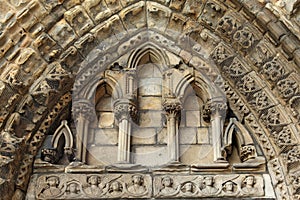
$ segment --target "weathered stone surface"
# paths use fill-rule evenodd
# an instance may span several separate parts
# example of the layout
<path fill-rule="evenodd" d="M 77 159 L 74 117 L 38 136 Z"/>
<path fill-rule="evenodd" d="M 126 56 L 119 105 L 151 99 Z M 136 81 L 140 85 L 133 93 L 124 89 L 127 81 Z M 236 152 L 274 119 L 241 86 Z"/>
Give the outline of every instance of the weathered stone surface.
<path fill-rule="evenodd" d="M 299 42 L 299 1 L 283 1 L 249 0 L 245 1 L 227 0 L 222 1 L 174 0 L 141 1 L 135 0 L 68 0 L 62 1 L 10 0 L 0 2 L 0 98 L 1 102 L 0 117 L 1 130 L 9 133 L 11 138 L 25 138 L 27 145 L 16 150 L 14 140 L 0 140 L 1 173 L 0 180 L 0 199 L 25 199 L 25 191 L 31 199 L 91 199 L 84 190 L 91 187 L 86 173 L 110 171 L 108 175 L 100 175 L 104 179 L 114 178 L 115 172 L 130 173 L 120 176 L 119 184 L 104 180 L 103 190 L 108 189 L 102 198 L 223 198 L 264 198 L 277 199 L 299 199 L 299 144 L 300 104 L 298 67 L 300 63 Z M 27 189 L 29 178 L 35 168 L 36 177 L 32 183 L 46 171 L 62 180 L 55 190 L 45 179 L 38 192 L 42 193 L 52 187 L 53 191 L 63 191 L 60 197 L 39 197 L 31 193 L 36 185 Z M 45 150 L 43 156 L 54 157 L 41 160 L 38 152 L 46 135 L 53 138 L 60 148 Z M 111 94 L 111 101 L 98 102 L 101 92 L 94 97 L 99 85 L 106 85 L 104 94 Z M 55 134 L 57 128 L 63 120 L 68 120 L 72 131 L 65 130 Z M 81 106 L 71 109 L 77 102 L 71 102 L 70 92 L 74 93 L 74 101 L 79 98 L 91 107 Z M 158 174 L 172 173 L 169 180 L 152 174 L 146 175 L 151 170 Z M 141 63 L 155 65 L 156 69 L 146 70 L 137 66 Z M 131 175 L 141 171 L 144 183 L 137 176 L 135 188 Z M 200 102 L 192 99 L 189 87 L 200 97 Z M 265 185 L 264 192 L 255 190 L 262 179 Z M 62 172 L 67 165 L 73 169 L 61 176 L 54 173 Z M 81 175 L 75 175 L 71 181 L 72 172 L 81 174 L 87 180 L 74 180 Z M 223 172 L 239 178 L 227 180 Z M 139 73 L 143 79 L 139 84 L 136 78 Z M 137 195 L 132 193 L 132 188 L 141 192 Z M 145 165 L 149 168 L 141 168 L 135 164 Z M 179 173 L 184 173 L 187 177 L 180 177 Z M 267 161 L 268 171 L 263 167 Z M 60 178 L 69 176 L 70 180 Z M 204 181 L 195 181 L 197 177 Z M 122 106 L 118 106 L 121 98 Z M 216 183 L 208 183 L 213 179 Z M 255 195 L 248 191 L 256 191 Z M 57 165 L 52 165 L 54 159 Z M 200 173 L 194 176 L 190 173 Z M 204 192 L 209 189 L 211 193 Z"/>

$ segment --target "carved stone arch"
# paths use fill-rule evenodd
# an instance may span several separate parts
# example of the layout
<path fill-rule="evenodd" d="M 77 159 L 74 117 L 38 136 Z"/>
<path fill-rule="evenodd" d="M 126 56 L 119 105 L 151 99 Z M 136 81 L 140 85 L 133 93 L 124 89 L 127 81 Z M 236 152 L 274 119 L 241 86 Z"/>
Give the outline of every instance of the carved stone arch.
<path fill-rule="evenodd" d="M 257 156 L 257 151 L 255 145 L 254 146 L 255 143 L 248 130 L 235 118 L 230 118 L 230 121 L 224 133 L 223 140 L 223 146 L 224 150 L 228 151 L 229 154 L 231 154 L 234 139 L 235 136 L 237 144 L 237 146 L 241 161 L 244 162 L 251 159 L 255 159 Z M 246 147 L 248 150 L 248 152 L 246 152 Z"/>
<path fill-rule="evenodd" d="M 50 2 L 52 3 L 34 1 L 27 5 L 28 1 L 13 2 L 4 2 L 0 11 L 8 9 L 9 15 L 17 15 L 17 27 L 14 21 L 9 22 L 16 17 L 5 18 L 3 28 L 5 37 L 1 37 L 1 64 L 8 62 L 15 62 L 13 56 L 18 57 L 17 64 L 22 64 L 28 73 L 25 77 L 31 76 L 35 77 L 39 76 L 33 69 L 44 69 L 44 64 L 57 60 L 67 63 L 67 67 L 72 66 L 72 62 L 80 62 L 81 56 L 85 57 L 86 53 L 85 47 L 95 40 L 94 30 L 83 36 L 92 24 L 100 23 L 110 16 L 123 8 L 128 10 L 121 12 L 118 23 L 123 27 L 128 27 L 127 19 L 133 19 L 128 12 L 135 1 L 125 2 L 106 1 L 103 12 L 93 11 L 94 7 L 86 3 L 75 8 L 74 3 Z M 184 24 L 180 26 L 180 22 L 187 22 L 183 24 L 195 23 L 197 18 L 207 29 L 200 34 L 204 41 L 209 41 L 211 35 L 204 33 L 214 32 L 229 41 L 234 38 L 231 46 L 246 55 L 250 58 L 249 62 L 263 64 L 266 60 L 254 60 L 257 41 L 253 42 L 255 45 L 248 49 L 249 45 L 243 45 L 241 34 L 243 26 L 234 37 L 230 34 L 234 34 L 236 25 L 226 31 L 226 26 L 216 27 L 225 23 L 223 19 L 228 19 L 228 12 L 238 20 L 241 15 L 241 22 L 247 21 L 257 29 L 256 33 L 265 35 L 259 44 L 261 48 L 266 41 L 272 42 L 262 49 L 262 55 L 267 55 L 269 47 L 287 57 L 283 59 L 290 69 L 296 71 L 299 64 L 299 53 L 297 49 L 298 37 L 298 22 L 294 17 L 298 12 L 294 5 L 294 1 L 279 2 L 259 1 L 254 0 L 241 2 L 225 1 L 209 1 L 205 2 L 188 0 L 179 2 L 175 1 L 161 1 L 151 8 L 151 14 L 161 12 L 161 21 L 156 21 L 159 27 L 149 23 L 150 27 L 161 29 L 168 27 L 185 30 Z M 236 84 L 231 82 L 229 77 L 226 87 L 226 92 L 231 101 L 231 107 L 236 107 L 235 111 L 245 118 L 245 124 L 252 129 L 268 157 L 270 172 L 275 177 L 273 181 L 278 197 L 291 198 L 299 196 L 299 187 L 297 183 L 298 175 L 292 176 L 293 168 L 287 167 L 287 161 L 294 163 L 293 153 L 300 147 L 296 144 L 294 148 L 286 148 L 280 137 L 284 135 L 294 141 L 298 141 L 298 123 L 292 115 L 283 123 L 294 124 L 296 130 L 287 128 L 274 132 L 269 127 L 268 118 L 277 114 L 283 110 L 288 111 L 285 115 L 289 115 L 289 104 L 277 94 L 276 84 L 267 82 L 266 89 L 269 85 L 275 85 L 275 89 L 271 91 L 271 98 L 278 97 L 280 103 L 276 102 L 277 106 L 269 110 L 261 117 L 261 113 L 255 111 L 251 108 L 252 102 L 247 102 L 249 99 L 241 94 Z M 48 112 L 39 110 L 34 120 L 29 122 L 26 133 L 30 133 L 32 138 L 38 137 L 39 132 L 31 131 L 40 129 L 44 130 L 46 126 L 39 127 Z M 19 46 L 24 49 L 24 45 L 37 52 L 32 56 L 24 56 L 22 60 L 15 53 Z M 85 28 L 82 24 L 73 23 L 71 13 L 80 14 L 88 24 Z M 55 31 L 61 25 L 67 27 L 68 32 L 58 36 Z M 0 118 L 6 118 L 13 109 L 14 103 L 10 103 L 8 112 L 4 113 Z M 66 20 L 71 21 L 71 25 L 59 16 L 63 16 L 64 10 L 68 10 Z M 108 28 L 114 23 L 114 27 L 119 26 L 113 21 L 104 21 Z M 29 57 L 43 59 L 25 63 Z M 12 72 L 8 81 L 19 77 Z M 93 12 L 87 16 L 83 14 L 85 9 Z M 26 12 L 14 13 L 26 7 Z M 191 17 L 192 21 L 185 21 L 185 16 Z M 33 41 L 30 47 L 31 40 L 22 40 L 28 36 Z M 47 13 L 51 11 L 56 12 L 50 17 Z M 294 14 L 286 18 L 286 12 Z M 260 74 L 255 78 L 259 79 L 265 75 Z M 58 101 L 59 97 L 55 97 L 52 102 Z M 297 81 L 297 74 L 292 74 Z M 72 12 L 77 9 L 83 12 Z M 9 5 L 16 5 L 15 9 Z M 297 111 L 293 115 L 297 118 Z M 113 11 L 107 9 L 108 5 Z M 58 15 L 57 10 L 62 10 Z M 250 66 L 255 70 L 255 65 Z M 5 17 L 5 11 L 1 14 Z M 60 41 L 64 41 L 60 44 L 56 44 Z M 0 123 L 6 123 L 5 119 Z M 287 145 L 293 145 L 290 141 Z M 294 182 L 290 183 L 290 177 Z M 278 150 L 283 147 L 284 151 Z M 191 9 L 186 12 L 187 7 Z M 171 24 L 175 21 L 177 25 Z M 14 95 L 13 100 L 17 102 Z M 97 1 L 90 4 L 97 4 Z M 191 1 L 194 5 L 191 8 Z M 147 2 L 147 6 L 152 4 Z M 49 45 L 44 45 L 47 41 Z"/>
<path fill-rule="evenodd" d="M 59 147 L 58 146 L 59 141 L 62 136 L 65 138 L 65 148 L 69 148 L 69 149 L 73 148 L 73 144 L 74 140 L 73 139 L 73 135 L 68 125 L 66 120 L 63 120 L 61 123 L 61 124 L 54 133 L 51 142 L 53 147 L 55 148 Z"/>
<path fill-rule="evenodd" d="M 150 56 L 153 56 L 154 60 L 153 62 L 156 62 L 161 64 L 163 68 L 163 69 L 167 69 L 167 66 L 171 65 L 170 64 L 168 57 L 165 52 L 160 49 L 158 45 L 152 42 L 146 42 L 146 43 L 140 46 L 133 51 L 130 56 L 128 60 L 128 67 L 131 68 L 136 68 L 140 61 L 145 55 L 146 54 L 150 54 Z"/>
<path fill-rule="evenodd" d="M 90 78 L 87 85 L 80 91 L 77 92 L 77 96 L 74 97 L 76 101 L 76 99 L 88 99 L 92 101 L 93 102 L 94 101 L 93 98 L 95 94 L 97 87 L 103 85 L 108 85 L 112 90 L 112 94 L 113 99 L 117 99 L 122 97 L 123 95 L 122 90 L 120 86 L 120 82 L 119 82 L 113 77 L 108 74 L 100 73 L 99 75 L 91 77 Z"/>

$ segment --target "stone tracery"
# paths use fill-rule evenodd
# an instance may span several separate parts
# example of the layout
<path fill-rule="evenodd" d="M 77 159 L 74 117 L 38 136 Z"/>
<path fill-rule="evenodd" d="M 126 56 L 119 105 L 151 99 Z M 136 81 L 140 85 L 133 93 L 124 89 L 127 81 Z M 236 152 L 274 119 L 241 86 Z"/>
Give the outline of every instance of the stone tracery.
<path fill-rule="evenodd" d="M 281 129 L 280 127 L 279 130 L 276 126 L 278 123 L 283 126 L 285 123 L 286 119 L 284 118 L 282 118 L 282 116 L 286 116 L 281 112 L 282 110 L 283 109 L 279 106 L 277 106 L 274 108 L 278 111 L 276 115 L 275 116 L 275 120 L 274 117 L 273 119 L 274 115 L 271 116 L 266 116 L 265 113 L 262 117 L 262 121 L 266 122 L 266 124 L 268 127 L 268 131 L 275 135 L 282 130 Z M 231 104 L 233 104 L 237 106 L 237 110 L 239 109 L 238 113 L 239 112 L 246 113 L 241 115 L 243 115 L 247 116 L 247 121 L 249 118 L 252 125 L 250 125 L 256 127 L 260 125 L 257 125 L 255 121 L 253 124 L 253 119 L 255 120 L 260 118 L 260 115 L 256 115 L 254 111 L 254 115 L 248 116 L 247 115 L 250 111 L 252 112 L 251 107 L 249 112 L 249 106 L 248 109 L 246 105 L 246 108 L 243 104 L 244 101 L 239 99 L 236 101 L 234 101 L 234 95 L 236 95 L 236 92 L 229 91 L 231 86 L 232 87 L 233 87 L 232 83 L 230 83 L 228 88 L 228 95 L 233 96 L 233 98 L 230 98 Z M 43 48 L 42 46 L 39 46 L 39 49 L 43 51 L 47 51 L 49 50 L 47 49 L 52 48 L 54 49 L 49 51 L 50 52 L 49 54 L 45 53 L 42 54 L 42 55 L 46 60 L 50 60 L 55 58 L 59 53 L 61 51 L 57 50 L 61 47 L 55 46 L 55 42 L 53 40 L 52 44 L 50 44 L 49 48 L 45 48 L 46 49 L 42 50 Z M 29 29 L 32 25 L 31 23 L 27 24 L 26 21 L 23 21 L 23 17 L 25 19 L 29 18 L 29 19 L 33 17 L 32 14 L 23 14 L 25 15 L 20 15 L 18 18 L 19 22 L 25 22 L 20 24 L 26 29 L 24 30 L 29 30 Z M 279 90 L 281 91 L 280 94 L 282 94 L 284 100 L 289 99 L 290 92 L 285 91 L 281 84 L 275 87 L 277 87 L 280 89 L 282 88 L 284 90 Z M 271 33 L 272 34 L 268 33 L 266 34 L 271 36 L 268 36 L 276 40 L 276 38 L 283 35 L 283 33 L 276 33 L 273 28 L 273 32 L 271 28 L 270 27 Z M 12 47 L 12 43 L 5 39 L 4 52 L 3 54 L 9 52 L 8 50 L 11 45 Z M 284 43 L 286 40 L 287 39 L 282 40 L 285 41 L 282 43 L 286 46 L 284 47 L 289 47 L 284 49 L 284 52 L 286 52 L 289 54 L 294 51 L 292 46 L 287 46 L 286 44 L 288 43 Z M 265 131 L 264 130 L 257 133 L 261 135 L 259 135 L 259 140 L 260 140 L 264 141 L 261 143 L 264 144 L 268 143 L 268 140 L 270 140 L 262 137 L 267 137 L 260 133 L 264 132 Z M 208 3 L 205 8 L 208 9 L 211 7 L 220 13 L 222 13 L 222 11 L 220 11 L 218 7 L 210 6 L 214 4 Z M 38 8 L 42 8 L 42 4 L 36 3 L 31 7 L 34 9 Z M 280 23 L 270 22 L 271 23 L 267 26 L 271 27 L 271 25 L 278 26 L 280 32 L 280 27 L 281 27 Z M 268 120 L 272 120 L 272 122 L 275 122 L 277 123 L 273 126 L 268 126 L 267 123 Z M 73 6 L 70 4 L 64 3 L 64 5 L 66 8 L 70 8 Z M 292 133 L 292 137 L 294 137 L 294 134 L 297 134 L 295 130 L 294 129 L 290 129 Z M 251 95 L 247 95 L 248 90 L 244 90 L 244 95 L 245 93 L 247 99 Z M 243 6 L 242 12 L 246 10 L 244 9 L 247 8 L 247 4 L 245 3 Z M 270 111 L 266 112 L 269 114 L 276 113 L 276 111 L 270 110 Z M 257 9 L 258 6 L 259 8 L 258 4 L 255 4 L 257 7 L 253 9 L 253 12 L 257 12 L 254 10 Z M 274 148 L 270 148 L 266 145 L 265 144 L 263 148 L 272 149 Z M 19 64 L 25 66 L 22 64 L 27 63 L 22 61 L 23 62 L 18 62 Z M 285 181 L 282 179 L 280 184 L 285 184 Z M 35 17 L 38 17 L 39 13 L 34 13 Z M 180 5 L 179 7 L 173 6 L 176 9 L 180 9 Z M 202 17 L 202 19 L 206 19 L 204 21 L 208 20 L 207 19 L 206 17 Z M 31 130 L 32 130 L 31 126 L 26 129 Z M 257 17 L 260 19 L 265 20 L 269 20 L 267 19 L 262 19 L 261 17 Z M 269 90 L 267 88 L 267 94 L 269 94 Z M 251 90 L 251 92 L 255 92 L 257 90 Z M 260 11 L 259 11 L 261 15 L 258 16 L 261 16 L 263 13 Z M 272 103 L 274 103 L 273 99 L 271 98 Z M 10 57 L 6 55 L 7 58 L 10 59 Z M 255 93 L 256 94 L 261 91 L 260 90 Z M 24 4 L 19 4 L 22 6 L 24 6 Z M 50 7 L 45 7 L 48 9 L 50 9 Z M 290 105 L 295 107 L 297 105 Z M 40 118 L 35 118 L 35 120 L 39 119 Z M 294 54 L 295 56 L 296 54 L 296 50 Z M 212 25 L 214 26 L 215 21 Z M 11 28 L 16 28 L 12 26 Z M 43 111 L 39 111 L 42 113 L 43 113 Z M 263 113 L 264 113 L 264 111 L 260 111 Z M 287 175 L 285 171 L 285 176 Z M 295 90 L 293 92 L 298 90 L 293 89 Z M 162 9 L 163 11 L 163 7 L 161 7 Z M 16 41 L 18 40 L 14 40 L 14 42 Z M 27 58 L 25 57 L 25 59 L 29 59 Z M 289 121 L 286 122 L 290 123 Z M 274 157 L 274 154 L 270 154 L 273 155 Z M 42 23 L 45 24 L 45 22 Z M 51 39 L 48 40 L 51 41 Z M 297 61 L 296 58 L 295 61 Z M 273 143 L 273 141 L 270 142 Z M 277 148 L 275 147 L 274 147 L 275 149 Z M 280 193 L 277 194 L 280 195 Z M 238 96 L 240 95 L 239 93 Z M 290 170 L 289 168 L 288 171 Z M 279 117 L 278 115 L 279 113 Z M 282 121 L 283 119 L 283 123 Z"/>

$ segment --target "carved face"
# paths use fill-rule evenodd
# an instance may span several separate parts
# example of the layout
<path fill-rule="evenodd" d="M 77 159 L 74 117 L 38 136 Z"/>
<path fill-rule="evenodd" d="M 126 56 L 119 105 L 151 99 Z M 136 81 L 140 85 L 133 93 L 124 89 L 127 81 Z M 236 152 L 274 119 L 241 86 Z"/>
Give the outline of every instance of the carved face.
<path fill-rule="evenodd" d="M 111 186 L 113 191 L 120 191 L 120 186 L 118 182 L 113 182 Z"/>
<path fill-rule="evenodd" d="M 253 186 L 255 182 L 254 177 L 252 176 L 247 176 L 245 179 L 245 181 L 246 185 Z"/>
<path fill-rule="evenodd" d="M 228 191 L 233 191 L 233 183 L 230 181 L 226 183 L 225 186 L 225 190 Z"/>
<path fill-rule="evenodd" d="M 133 183 L 136 184 L 141 185 L 142 183 L 142 177 L 140 176 L 133 176 L 132 179 Z"/>
<path fill-rule="evenodd" d="M 69 186 L 70 193 L 77 193 L 77 184 L 75 183 L 71 183 Z"/>
<path fill-rule="evenodd" d="M 192 192 L 193 186 L 192 188 L 192 183 L 186 183 L 185 186 L 186 192 Z"/>
<path fill-rule="evenodd" d="M 50 187 L 56 187 L 58 184 L 58 179 L 55 177 L 50 177 L 47 179 L 47 183 L 48 183 Z"/>
<path fill-rule="evenodd" d="M 163 178 L 162 182 L 165 187 L 171 187 L 172 183 L 171 178 L 167 177 Z"/>
<path fill-rule="evenodd" d="M 213 177 L 206 177 L 204 181 L 207 187 L 208 186 L 213 186 Z"/>
<path fill-rule="evenodd" d="M 99 177 L 97 176 L 91 176 L 89 179 L 89 183 L 92 185 L 98 185 L 99 181 Z"/>

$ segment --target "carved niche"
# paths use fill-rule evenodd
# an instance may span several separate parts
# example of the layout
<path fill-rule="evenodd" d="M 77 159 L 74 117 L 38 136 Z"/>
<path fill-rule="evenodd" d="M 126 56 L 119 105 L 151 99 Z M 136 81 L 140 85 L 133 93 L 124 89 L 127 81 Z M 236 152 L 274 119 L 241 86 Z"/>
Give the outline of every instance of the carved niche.
<path fill-rule="evenodd" d="M 41 150 L 40 156 L 35 161 L 36 172 L 31 179 L 27 199 L 110 199 L 129 198 L 133 199 L 146 198 L 219 198 L 224 197 L 253 198 L 274 197 L 273 193 L 266 190 L 270 187 L 270 178 L 265 169 L 265 160 L 260 149 L 245 125 L 235 117 L 228 103 L 221 84 L 222 80 L 214 80 L 188 64 L 181 58 L 170 51 L 165 52 L 158 48 L 157 43 L 161 44 L 165 38 L 150 33 L 151 41 L 141 45 L 141 37 L 137 36 L 130 43 L 137 45 L 136 49 L 122 49 L 128 42 L 120 45 L 119 50 L 126 55 L 120 57 L 106 65 L 100 73 L 88 75 L 84 87 L 77 87 L 72 104 L 72 116 L 65 117 L 53 132 L 48 135 Z M 233 65 L 223 67 L 226 71 L 230 71 L 232 76 L 242 76 L 243 72 L 239 60 L 233 58 Z M 231 57 L 225 53 L 229 50 L 220 46 L 214 57 L 220 64 Z M 168 13 L 161 12 L 159 4 L 146 2 L 150 5 L 147 10 L 152 16 L 165 14 L 168 18 Z M 249 83 L 249 76 L 244 76 L 238 85 L 247 93 L 256 90 Z M 208 0 L 207 9 L 216 9 L 222 16 L 222 10 Z M 276 138 L 282 141 L 283 134 Z M 246 174 L 245 170 L 251 170 L 251 174 Z M 178 6 L 184 9 L 184 5 Z M 214 26 L 218 22 L 214 20 Z"/>

